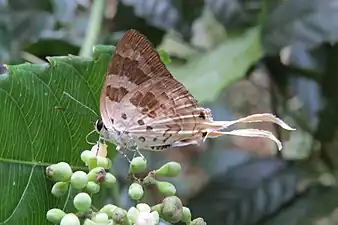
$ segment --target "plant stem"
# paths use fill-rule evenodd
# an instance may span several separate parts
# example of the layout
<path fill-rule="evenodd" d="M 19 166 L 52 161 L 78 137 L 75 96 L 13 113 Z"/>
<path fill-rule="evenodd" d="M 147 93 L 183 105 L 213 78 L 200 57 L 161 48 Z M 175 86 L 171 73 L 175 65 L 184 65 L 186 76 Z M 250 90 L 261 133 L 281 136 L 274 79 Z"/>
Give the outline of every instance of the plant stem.
<path fill-rule="evenodd" d="M 102 20 L 104 12 L 105 2 L 107 1 L 103 0 L 95 0 L 93 3 L 90 14 L 89 22 L 84 41 L 80 51 L 79 56 L 86 57 L 87 57 L 91 56 L 93 47 L 97 42 L 98 37 L 100 33 Z"/>

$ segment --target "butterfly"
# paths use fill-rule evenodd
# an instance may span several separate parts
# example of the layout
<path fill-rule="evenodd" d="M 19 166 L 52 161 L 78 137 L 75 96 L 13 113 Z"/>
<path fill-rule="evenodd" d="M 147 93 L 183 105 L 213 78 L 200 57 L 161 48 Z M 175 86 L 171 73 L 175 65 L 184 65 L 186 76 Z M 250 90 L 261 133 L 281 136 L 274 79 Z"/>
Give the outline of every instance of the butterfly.
<path fill-rule="evenodd" d="M 280 119 L 269 113 L 257 114 L 252 115 L 232 121 L 214 121 L 210 109 L 203 108 L 189 92 L 186 87 L 172 76 L 162 61 L 158 53 L 146 38 L 136 30 L 131 29 L 124 34 L 118 43 L 108 66 L 100 98 L 100 111 L 101 119 L 97 120 L 95 128 L 102 139 L 115 144 L 118 151 L 125 149 L 139 152 L 139 150 L 161 151 L 175 147 L 179 147 L 194 144 L 199 145 L 204 142 L 206 138 L 215 138 L 226 134 L 251 137 L 262 137 L 269 138 L 277 144 L 279 149 L 283 148 L 281 142 L 269 131 L 254 129 L 243 129 L 228 131 L 220 131 L 236 123 L 259 122 L 273 122 L 288 130 L 295 130 Z"/>

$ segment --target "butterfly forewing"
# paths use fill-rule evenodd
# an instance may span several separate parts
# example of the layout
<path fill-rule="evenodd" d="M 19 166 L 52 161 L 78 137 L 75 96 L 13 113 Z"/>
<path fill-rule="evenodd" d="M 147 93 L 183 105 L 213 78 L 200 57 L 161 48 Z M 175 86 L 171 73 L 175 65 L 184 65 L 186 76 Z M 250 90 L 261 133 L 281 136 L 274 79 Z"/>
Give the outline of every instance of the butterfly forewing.
<path fill-rule="evenodd" d="M 181 140 L 194 135 L 203 129 L 202 122 L 211 120 L 211 116 L 207 110 L 200 107 L 198 103 L 182 84 L 173 78 L 162 62 L 158 54 L 144 36 L 134 30 L 129 30 L 122 38 L 119 42 L 116 48 L 115 53 L 110 62 L 108 68 L 105 82 L 101 95 L 101 106 L 100 104 L 101 115 L 104 125 L 109 129 L 113 129 L 126 134 L 132 139 L 136 140 L 140 145 L 144 147 L 156 145 L 166 145 L 178 140 Z"/>

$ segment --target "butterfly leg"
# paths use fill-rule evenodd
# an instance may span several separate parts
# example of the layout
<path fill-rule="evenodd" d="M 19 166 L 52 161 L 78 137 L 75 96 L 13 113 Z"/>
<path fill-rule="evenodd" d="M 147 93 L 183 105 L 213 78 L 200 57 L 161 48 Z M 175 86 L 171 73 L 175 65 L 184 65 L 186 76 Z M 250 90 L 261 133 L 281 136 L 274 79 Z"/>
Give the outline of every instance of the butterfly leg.
<path fill-rule="evenodd" d="M 146 161 L 146 159 L 143 155 L 139 150 L 138 147 L 137 147 L 134 154 L 133 159 L 135 157 L 136 153 L 141 157 L 142 157 L 143 160 Z"/>
<path fill-rule="evenodd" d="M 127 153 L 125 153 L 121 150 L 121 146 L 117 145 L 119 146 L 116 146 L 116 151 L 117 151 L 127 159 L 130 164 L 131 162 L 131 161 L 126 154 Z"/>

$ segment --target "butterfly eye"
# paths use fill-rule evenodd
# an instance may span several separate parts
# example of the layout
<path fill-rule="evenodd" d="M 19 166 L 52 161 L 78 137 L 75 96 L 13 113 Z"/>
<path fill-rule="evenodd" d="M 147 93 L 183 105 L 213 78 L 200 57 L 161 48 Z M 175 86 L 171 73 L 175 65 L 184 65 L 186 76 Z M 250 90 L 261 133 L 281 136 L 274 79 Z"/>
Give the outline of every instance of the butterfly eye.
<path fill-rule="evenodd" d="M 104 125 L 102 120 L 100 119 L 96 121 L 95 126 L 96 131 L 99 132 L 102 130 Z"/>

